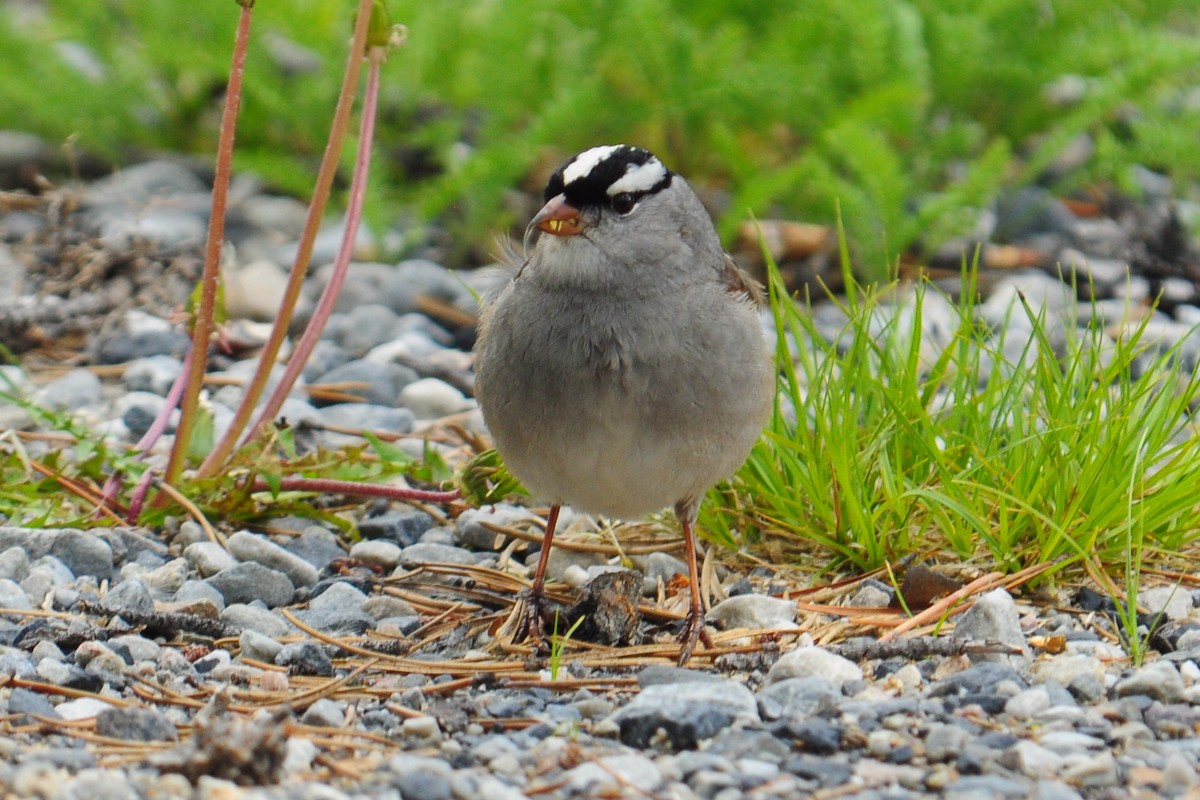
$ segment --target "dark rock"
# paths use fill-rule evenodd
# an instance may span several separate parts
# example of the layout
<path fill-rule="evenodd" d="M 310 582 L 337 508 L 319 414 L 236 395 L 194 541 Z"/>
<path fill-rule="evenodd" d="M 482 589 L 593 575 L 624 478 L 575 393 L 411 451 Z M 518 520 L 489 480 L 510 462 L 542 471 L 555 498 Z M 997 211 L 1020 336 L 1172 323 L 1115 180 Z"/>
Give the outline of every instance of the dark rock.
<path fill-rule="evenodd" d="M 148 708 L 128 707 L 126 708 L 115 708 L 103 711 L 96 718 L 96 731 L 99 735 L 111 738 L 133 741 L 175 741 L 179 738 L 176 727 L 162 712 Z"/>
<path fill-rule="evenodd" d="M 300 675 L 309 675 L 323 677 L 331 677 L 334 673 L 333 663 L 329 656 L 322 647 L 312 642 L 302 641 L 286 644 L 280 651 L 275 660 L 275 665 L 287 667 L 291 674 Z"/>
<path fill-rule="evenodd" d="M 434 525 L 433 517 L 425 512 L 413 510 L 406 510 L 386 513 L 375 517 L 368 517 L 359 521 L 358 530 L 361 536 L 370 539 L 385 539 L 406 547 L 416 543 L 419 537 Z"/>

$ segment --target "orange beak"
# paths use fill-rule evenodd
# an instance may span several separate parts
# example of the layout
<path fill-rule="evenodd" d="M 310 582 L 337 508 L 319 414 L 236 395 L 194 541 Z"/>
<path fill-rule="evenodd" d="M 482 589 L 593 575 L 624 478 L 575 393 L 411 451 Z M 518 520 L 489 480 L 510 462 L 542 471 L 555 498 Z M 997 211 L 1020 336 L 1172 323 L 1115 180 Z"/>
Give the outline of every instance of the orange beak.
<path fill-rule="evenodd" d="M 571 236 L 579 234 L 587 227 L 581 216 L 580 211 L 566 202 L 564 194 L 560 194 L 549 200 L 529 223 L 531 227 L 535 226 L 548 233 L 557 236 Z"/>

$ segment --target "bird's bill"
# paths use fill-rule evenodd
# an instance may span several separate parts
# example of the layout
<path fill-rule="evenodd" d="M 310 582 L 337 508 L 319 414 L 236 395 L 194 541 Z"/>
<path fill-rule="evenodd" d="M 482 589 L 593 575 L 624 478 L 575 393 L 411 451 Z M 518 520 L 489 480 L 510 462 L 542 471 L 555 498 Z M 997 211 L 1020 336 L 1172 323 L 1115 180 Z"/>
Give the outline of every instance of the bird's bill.
<path fill-rule="evenodd" d="M 536 227 L 547 233 L 557 236 L 572 236 L 583 232 L 586 226 L 579 210 L 566 202 L 565 195 L 559 194 L 548 201 L 530 222 L 530 227 Z"/>

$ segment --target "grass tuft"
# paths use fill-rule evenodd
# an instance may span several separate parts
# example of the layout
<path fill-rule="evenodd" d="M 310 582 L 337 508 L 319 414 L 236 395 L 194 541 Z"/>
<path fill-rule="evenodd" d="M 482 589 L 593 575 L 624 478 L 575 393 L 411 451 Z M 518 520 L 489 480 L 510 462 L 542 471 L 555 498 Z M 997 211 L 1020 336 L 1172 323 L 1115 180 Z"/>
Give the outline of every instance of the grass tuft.
<path fill-rule="evenodd" d="M 726 545 L 768 539 L 797 559 L 814 551 L 831 566 L 869 570 L 910 553 L 949 551 L 962 560 L 986 559 L 1009 571 L 1051 560 L 1066 564 L 1094 560 L 1117 567 L 1139 568 L 1143 556 L 1177 554 L 1200 539 L 1200 509 L 1194 489 L 1200 480 L 1200 438 L 1196 437 L 1191 405 L 1200 394 L 1200 376 L 1187 370 L 1181 342 L 1160 351 L 1148 339 L 1144 322 L 1113 338 L 1100 326 L 1067 326 L 1022 299 L 1008 310 L 1006 328 L 992 336 L 975 303 L 974 269 L 967 269 L 957 303 L 925 283 L 874 290 L 853 283 L 835 314 L 845 321 L 831 328 L 830 309 L 789 297 L 773 264 L 770 281 L 779 371 L 779 401 L 765 434 L 731 485 L 715 491 L 704 511 L 703 525 Z"/>

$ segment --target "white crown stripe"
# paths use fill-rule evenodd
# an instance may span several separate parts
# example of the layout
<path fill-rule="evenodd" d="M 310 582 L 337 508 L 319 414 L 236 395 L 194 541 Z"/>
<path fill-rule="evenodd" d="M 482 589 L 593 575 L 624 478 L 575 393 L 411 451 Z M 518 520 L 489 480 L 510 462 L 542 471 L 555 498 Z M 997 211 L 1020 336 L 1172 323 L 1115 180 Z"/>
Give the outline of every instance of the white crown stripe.
<path fill-rule="evenodd" d="M 609 196 L 613 196 L 623 193 L 635 193 L 647 192 L 659 183 L 666 175 L 666 170 L 662 163 L 655 158 L 645 163 L 629 169 L 626 174 L 609 186 L 606 191 Z"/>
<path fill-rule="evenodd" d="M 563 183 L 568 185 L 587 176 L 597 164 L 622 147 L 624 145 L 612 145 L 595 147 L 581 153 L 563 170 Z"/>

